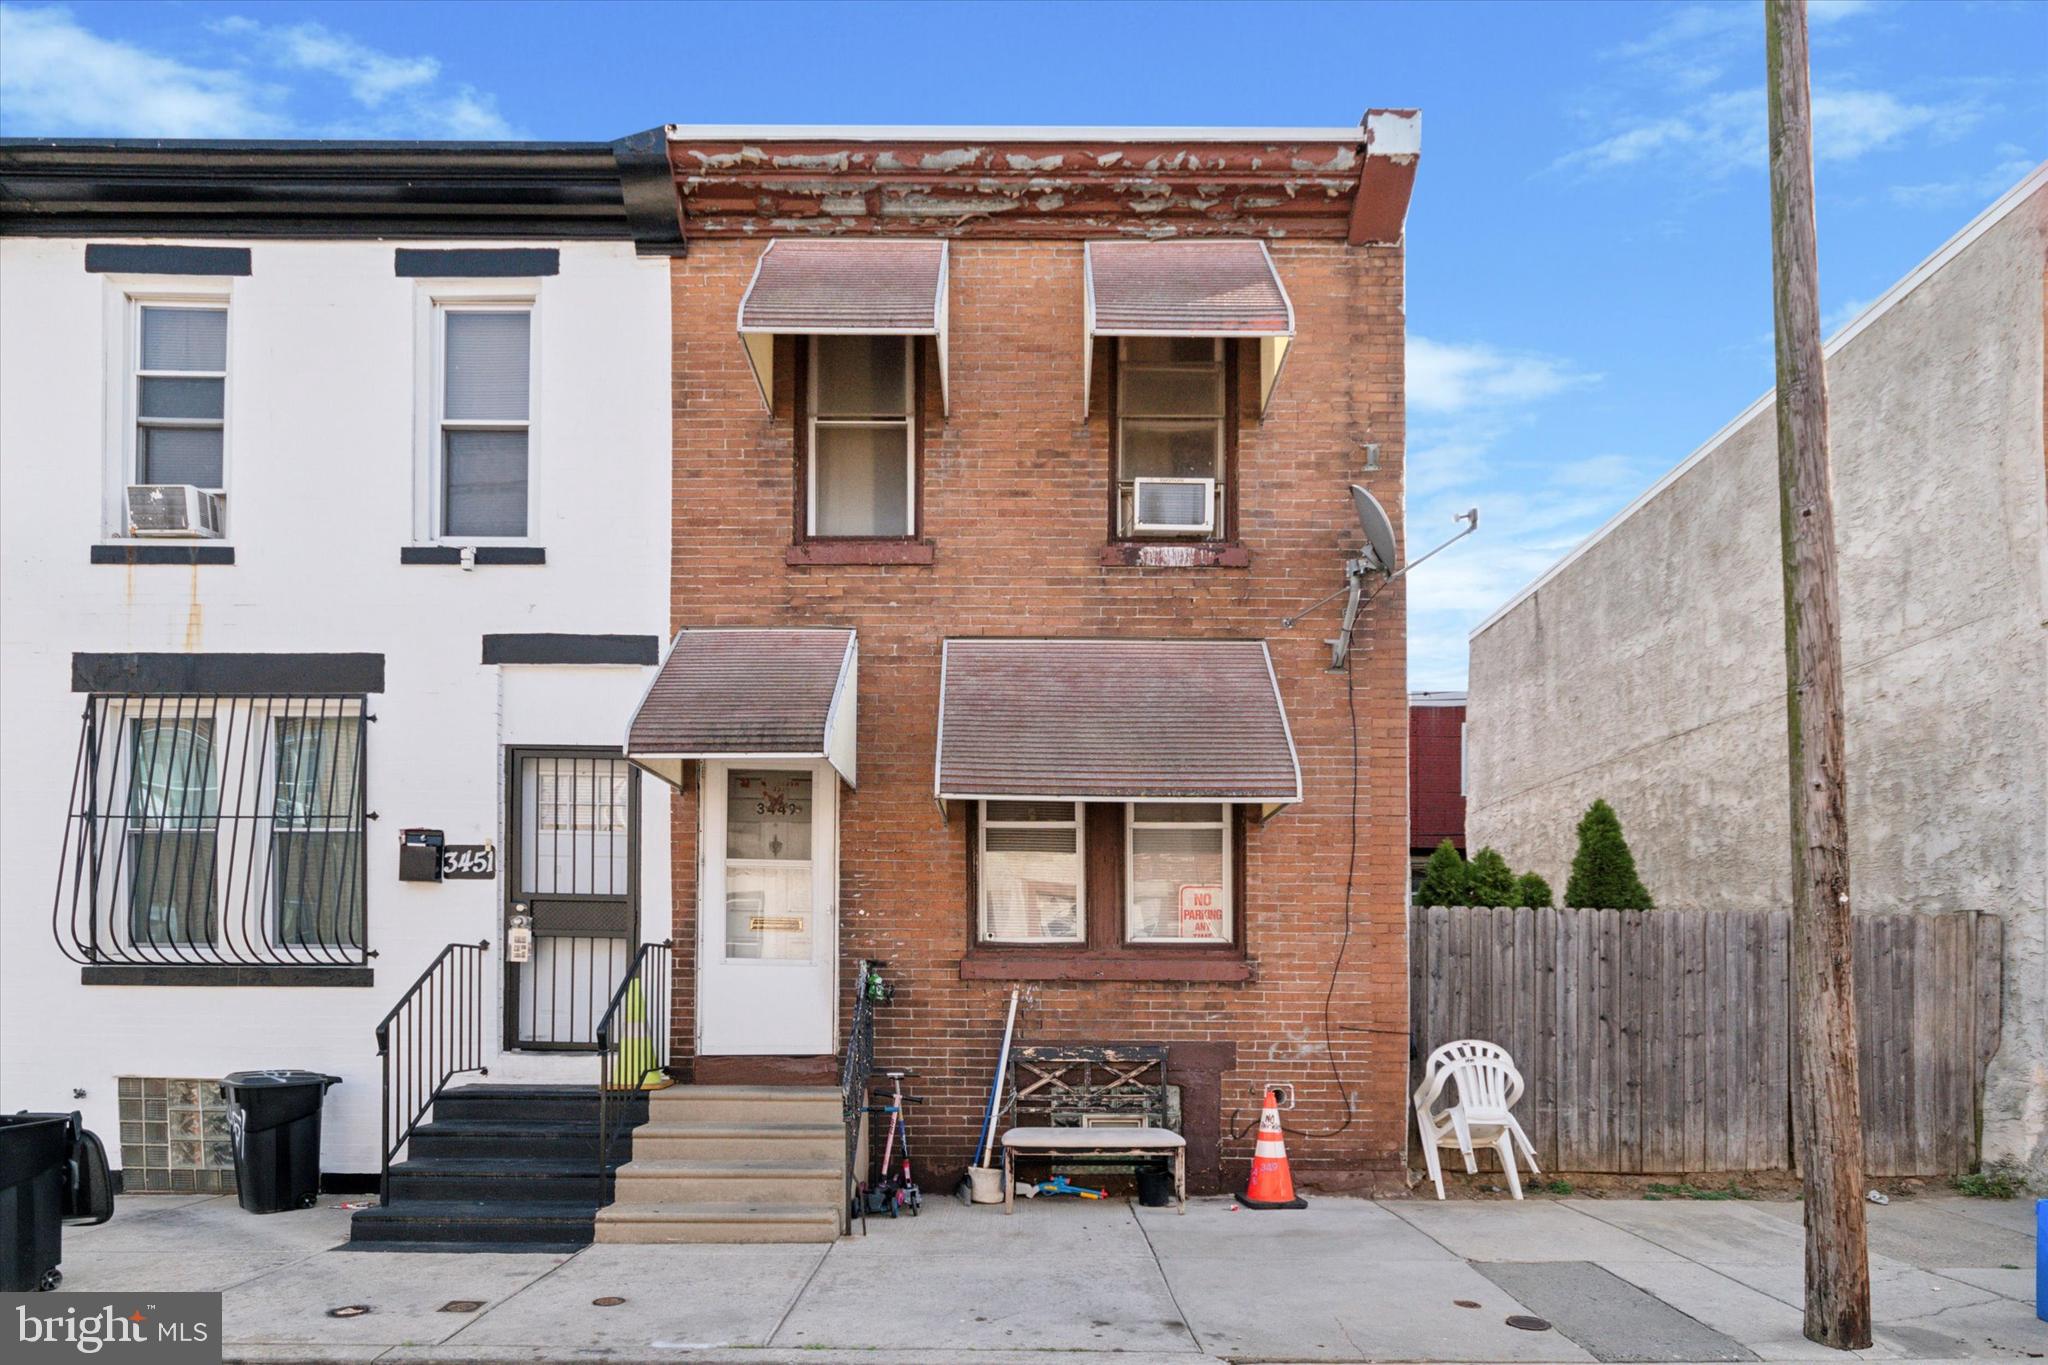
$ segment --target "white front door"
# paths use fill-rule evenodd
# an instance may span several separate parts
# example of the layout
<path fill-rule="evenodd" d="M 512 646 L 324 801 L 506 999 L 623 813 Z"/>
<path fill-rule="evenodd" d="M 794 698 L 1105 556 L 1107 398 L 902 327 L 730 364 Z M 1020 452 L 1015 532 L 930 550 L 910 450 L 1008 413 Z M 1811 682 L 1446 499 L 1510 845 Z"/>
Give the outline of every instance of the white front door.
<path fill-rule="evenodd" d="M 698 948 L 698 1051 L 705 1055 L 821 1055 L 836 1052 L 837 775 L 822 763 L 756 766 L 707 762 L 704 766 L 701 843 L 703 869 Z"/>

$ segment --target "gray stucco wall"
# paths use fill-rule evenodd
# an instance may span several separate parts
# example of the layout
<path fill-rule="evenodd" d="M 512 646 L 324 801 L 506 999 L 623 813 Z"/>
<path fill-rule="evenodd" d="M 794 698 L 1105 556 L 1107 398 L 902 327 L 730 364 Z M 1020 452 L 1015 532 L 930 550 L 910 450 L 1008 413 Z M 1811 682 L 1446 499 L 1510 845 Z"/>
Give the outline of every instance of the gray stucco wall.
<path fill-rule="evenodd" d="M 2048 492 L 2043 420 L 2048 188 L 2039 187 L 1832 353 L 1828 368 L 1842 591 L 1853 905 L 1859 913 L 1990 911 L 2006 917 L 2007 963 L 2002 1043 L 1987 1075 L 1985 1159 L 2022 1161 L 2048 1180 Z M 1782 613 L 1774 419 L 1768 406 L 1747 416 L 1692 466 L 1473 636 L 1468 710 L 1469 838 L 1564 887 L 1578 814 L 1597 796 L 1616 806 L 1650 892 L 1668 907 L 1745 908 L 1789 902 L 1789 872 Z"/>

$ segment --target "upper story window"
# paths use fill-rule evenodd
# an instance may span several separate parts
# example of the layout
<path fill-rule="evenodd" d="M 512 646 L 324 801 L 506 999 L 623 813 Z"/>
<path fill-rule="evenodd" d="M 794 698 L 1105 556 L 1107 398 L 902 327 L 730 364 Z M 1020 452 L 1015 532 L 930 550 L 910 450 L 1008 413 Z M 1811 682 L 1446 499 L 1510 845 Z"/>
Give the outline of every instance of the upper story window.
<path fill-rule="evenodd" d="M 146 484 L 184 484 L 219 492 L 224 483 L 227 311 L 225 307 L 138 303 L 137 352 L 135 368 L 135 482 Z"/>
<path fill-rule="evenodd" d="M 1224 340 L 1204 337 L 1125 337 L 1118 340 L 1116 526 L 1119 537 L 1221 539 L 1227 535 L 1227 432 Z"/>
<path fill-rule="evenodd" d="M 808 338 L 807 429 L 805 433 L 805 534 L 813 538 L 909 538 L 917 532 L 916 339 L 902 336 L 822 335 Z"/>
<path fill-rule="evenodd" d="M 438 304 L 434 322 L 439 351 L 439 381 L 436 387 L 434 435 L 436 534 L 445 539 L 519 539 L 529 534 L 532 439 L 532 309 L 530 304 L 465 304 Z"/>

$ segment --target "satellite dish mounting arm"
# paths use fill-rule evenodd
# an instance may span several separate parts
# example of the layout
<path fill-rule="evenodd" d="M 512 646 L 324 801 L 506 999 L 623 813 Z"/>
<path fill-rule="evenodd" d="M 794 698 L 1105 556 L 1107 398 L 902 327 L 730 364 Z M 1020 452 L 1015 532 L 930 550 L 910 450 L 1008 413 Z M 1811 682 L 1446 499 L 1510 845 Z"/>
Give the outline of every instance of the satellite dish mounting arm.
<path fill-rule="evenodd" d="M 1290 629 L 1308 614 L 1342 594 L 1347 598 L 1338 635 L 1330 640 L 1333 671 L 1346 667 L 1359 612 L 1377 591 L 1477 529 L 1478 508 L 1472 508 L 1454 519 L 1466 523 L 1463 529 L 1415 560 L 1396 568 L 1397 551 L 1391 521 L 1371 493 L 1359 485 L 1352 485 L 1350 490 L 1366 541 L 1359 554 L 1345 561 L 1345 586 L 1282 621 L 1283 629 Z M 1371 593 L 1366 592 L 1367 583 L 1377 574 L 1382 580 Z"/>

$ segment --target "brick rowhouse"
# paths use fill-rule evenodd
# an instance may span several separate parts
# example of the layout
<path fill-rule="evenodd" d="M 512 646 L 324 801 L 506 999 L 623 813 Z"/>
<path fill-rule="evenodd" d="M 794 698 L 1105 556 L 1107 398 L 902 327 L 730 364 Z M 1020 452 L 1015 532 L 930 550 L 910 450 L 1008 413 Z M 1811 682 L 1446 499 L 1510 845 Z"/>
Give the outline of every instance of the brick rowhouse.
<path fill-rule="evenodd" d="M 1327 671 L 1339 603 L 1284 631 L 1280 621 L 1334 588 L 1360 539 L 1345 485 L 1363 482 L 1399 522 L 1404 461 L 1402 225 L 1414 168 L 1413 147 L 1373 151 L 1376 113 L 1348 146 L 1289 147 L 1275 134 L 1134 141 L 1107 132 L 1010 146 L 904 134 L 899 148 L 866 135 L 669 136 L 688 248 L 672 265 L 674 345 L 673 627 L 852 626 L 859 639 L 858 786 L 840 792 L 838 944 L 842 1038 L 856 960 L 885 959 L 896 998 L 877 1012 L 876 1065 L 917 1070 L 913 1136 L 923 1179 L 947 1187 L 971 1158 L 1012 985 L 1021 986 L 1020 1042 L 1164 1042 L 1182 1099 L 1193 1189 L 1216 1190 L 1243 1179 L 1264 1083 L 1292 1082 L 1299 1102 L 1285 1117 L 1295 1171 L 1313 1188 L 1392 1189 L 1402 1181 L 1407 1063 L 1405 605 L 1396 580 L 1363 611 L 1350 674 Z M 1241 831 L 1240 980 L 1197 980 L 1135 947 L 1113 955 L 997 955 L 975 947 L 969 803 L 933 798 L 942 642 L 971 636 L 1267 640 L 1303 776 L 1303 800 Z M 777 337 L 772 412 L 765 411 L 734 321 L 769 239 L 943 236 L 950 244 L 949 415 L 930 381 L 922 389 L 920 544 L 883 553 L 924 563 L 825 563 L 793 533 L 800 366 L 796 340 Z M 1262 421 L 1256 345 L 1233 342 L 1239 512 L 1229 548 L 1197 567 L 1147 567 L 1144 553 L 1110 543 L 1112 344 L 1096 345 L 1089 408 L 1083 419 L 1084 241 L 1178 235 L 1264 239 L 1295 311 L 1295 340 Z M 700 786 L 695 764 L 673 804 L 677 1067 L 700 1080 L 746 1074 L 693 1058 Z M 933 342 L 918 341 L 919 365 L 938 363 Z M 822 557 L 859 558 L 859 547 L 831 547 Z"/>
<path fill-rule="evenodd" d="M 1461 853 L 1466 852 L 1464 757 L 1466 698 L 1463 692 L 1417 692 L 1410 696 L 1410 853 L 1419 865 L 1446 839 Z"/>

